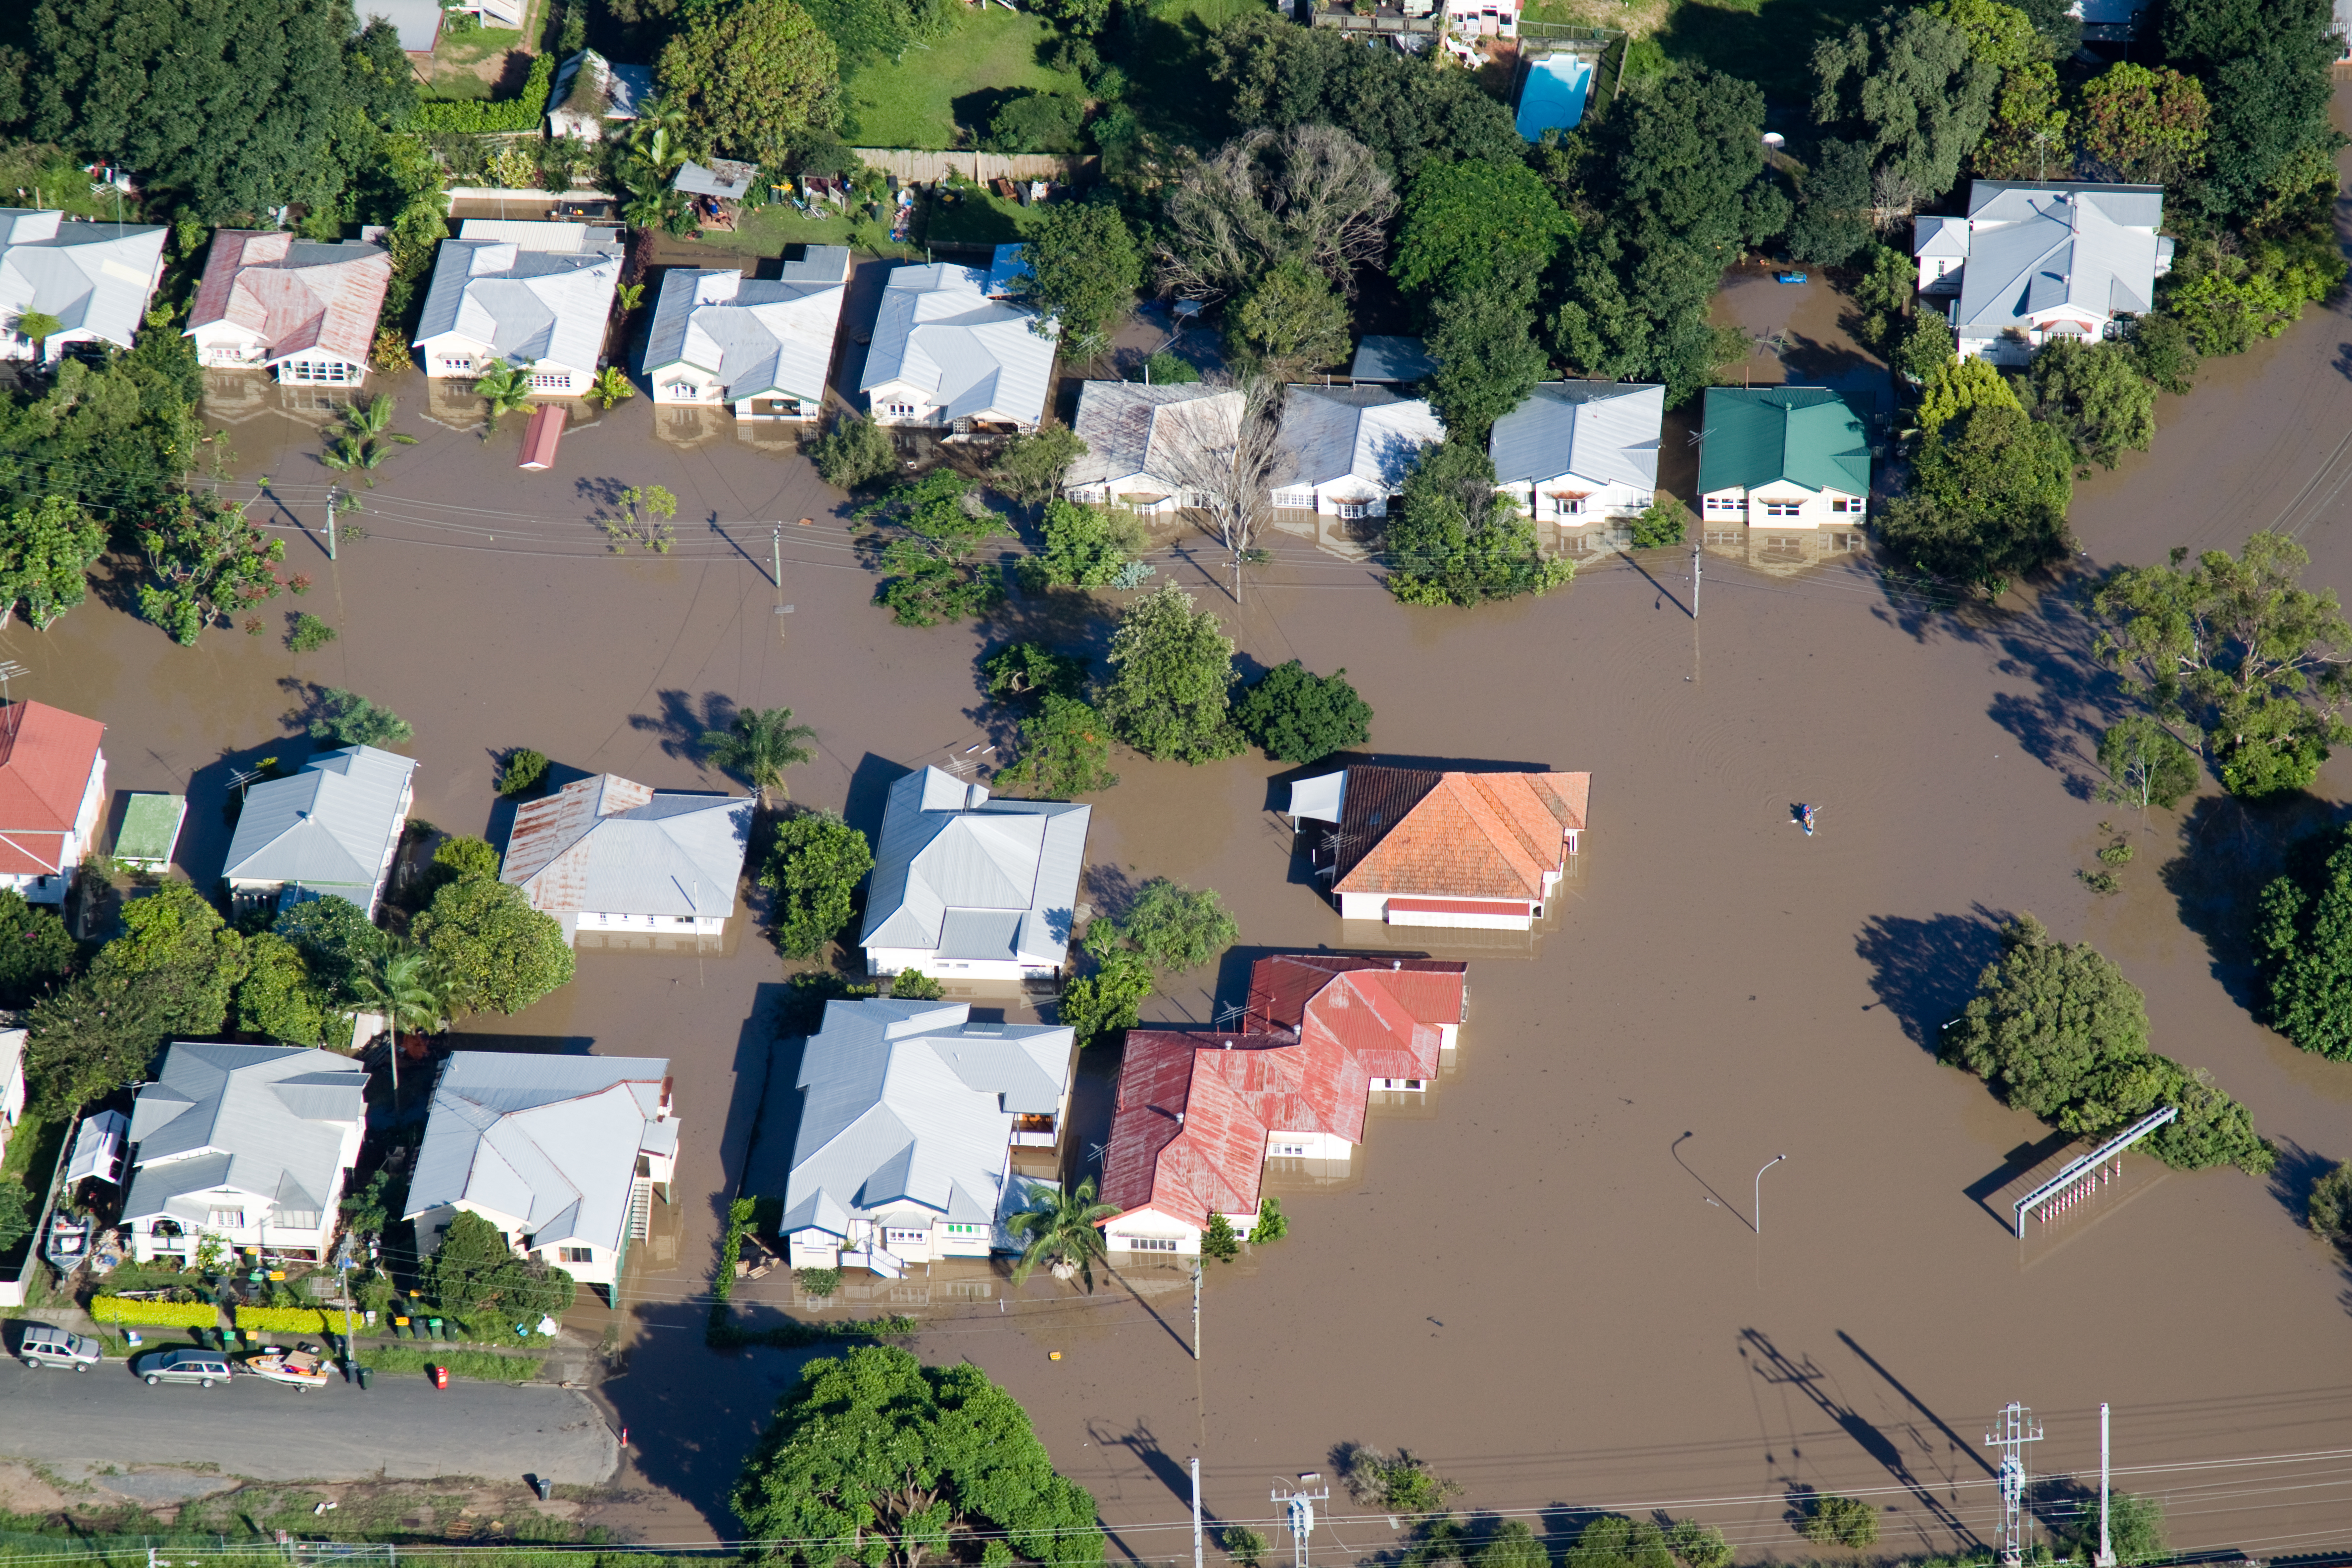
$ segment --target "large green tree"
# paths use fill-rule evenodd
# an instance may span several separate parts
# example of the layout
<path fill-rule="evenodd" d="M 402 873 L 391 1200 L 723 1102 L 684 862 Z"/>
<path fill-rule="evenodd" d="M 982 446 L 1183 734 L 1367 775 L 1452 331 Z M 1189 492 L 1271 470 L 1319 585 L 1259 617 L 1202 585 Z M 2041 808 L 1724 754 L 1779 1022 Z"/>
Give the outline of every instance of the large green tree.
<path fill-rule="evenodd" d="M 814 810 L 793 817 L 778 826 L 757 881 L 774 895 L 772 919 L 774 939 L 784 956 L 799 960 L 814 958 L 839 935 L 852 919 L 856 888 L 873 868 L 873 855 L 866 837 L 835 814 Z"/>
<path fill-rule="evenodd" d="M 2125 450 L 2147 451 L 2156 431 L 2154 406 L 2157 387 L 2144 374 L 2129 344 L 2118 339 L 2090 342 L 2070 336 L 2052 337 L 2034 355 L 2028 371 L 2033 414 L 2064 430 L 2081 460 L 2112 469 Z"/>
<path fill-rule="evenodd" d="M 2084 85 L 2079 122 L 2081 149 L 2118 181 L 2168 184 L 2201 172 L 2210 129 L 2211 110 L 2202 85 L 2196 78 L 2168 68 L 2151 68 L 2124 60 Z"/>
<path fill-rule="evenodd" d="M 793 710 L 788 708 L 759 709 L 739 709 L 723 727 L 706 730 L 698 742 L 709 764 L 740 775 L 755 788 L 763 805 L 772 791 L 781 798 L 790 795 L 782 775 L 788 768 L 814 761 L 818 753 L 813 744 L 816 732 L 813 726 L 795 723 Z"/>
<path fill-rule="evenodd" d="M 1573 580 L 1572 563 L 1543 557 L 1531 523 L 1510 501 L 1495 494 L 1495 470 L 1483 444 L 1451 438 L 1427 449 L 1404 482 L 1400 500 L 1391 506 L 1387 538 L 1387 584 L 1397 600 L 1411 604 L 1469 605 L 1526 594 L 1541 594 Z"/>
<path fill-rule="evenodd" d="M 1880 528 L 1882 541 L 1916 568 L 1998 595 L 2014 580 L 2067 554 L 2072 543 L 2065 516 L 2071 500 L 2074 453 L 2063 431 L 2029 417 L 2012 399 L 1971 406 L 1922 441 L 1916 452 L 1910 489 L 1885 508 Z"/>
<path fill-rule="evenodd" d="M 993 606 L 1003 595 L 1003 575 L 973 560 L 985 542 L 1012 533 L 1002 515 L 982 504 L 970 480 L 944 467 L 898 486 L 854 514 L 858 521 L 877 520 L 888 529 L 876 555 L 884 577 L 874 601 L 889 608 L 898 625 L 922 627 L 978 615 Z"/>
<path fill-rule="evenodd" d="M 1874 170 L 1883 180 L 1881 206 L 1902 207 L 1941 197 L 1957 181 L 1963 160 L 1982 137 L 1990 120 L 2001 68 L 1977 52 L 1967 31 L 1925 9 L 1899 12 L 1891 7 L 1873 23 L 1856 25 L 1816 46 L 1812 61 L 1818 83 L 1811 109 L 1816 123 L 1871 147 Z"/>
<path fill-rule="evenodd" d="M 1120 780 L 1108 765 L 1111 729 L 1100 710 L 1082 699 L 1048 690 L 1039 697 L 1035 710 L 1022 720 L 1013 755 L 998 775 L 1003 783 L 1040 796 L 1066 799 L 1114 787 Z"/>
<path fill-rule="evenodd" d="M 355 903 L 331 895 L 301 900 L 278 915 L 270 930 L 298 951 L 307 973 L 340 1006 L 354 1006 L 360 999 L 357 976 L 372 953 L 385 944 L 385 935 Z"/>
<path fill-rule="evenodd" d="M 1367 146 L 1343 130 L 1328 124 L 1303 124 L 1280 132 L 1262 128 L 1234 138 L 1208 157 L 1186 160 L 1168 183 L 1159 254 L 1161 286 L 1191 298 L 1208 299 L 1244 292 L 1261 277 L 1290 261 L 1300 264 L 1347 288 L 1354 268 L 1385 250 L 1387 224 L 1396 206 L 1391 177 Z"/>
<path fill-rule="evenodd" d="M 19 603 L 36 629 L 46 631 L 58 617 L 87 599 L 87 573 L 106 547 L 105 530 L 68 496 L 49 495 L 34 504 L 21 504 L 0 519 L 0 626 L 5 626 Z"/>
<path fill-rule="evenodd" d="M 2336 1060 L 2352 1060 L 2352 841 L 2337 830 L 2298 844 L 2288 869 L 2263 888 L 2252 937 L 2261 983 L 2263 1020 L 2305 1050 Z"/>
<path fill-rule="evenodd" d="M 310 1047 L 323 1043 L 348 1044 L 349 1026 L 336 1013 L 332 996 L 310 973 L 299 949 L 274 932 L 261 931 L 247 939 L 247 972 L 234 994 L 237 1030 L 260 1035 L 285 1044 Z"/>
<path fill-rule="evenodd" d="M 37 381 L 0 395 L 0 506 L 37 508 L 49 497 L 71 498 L 95 516 L 136 522 L 175 504 L 174 489 L 197 463 L 203 434 L 195 416 L 204 379 L 190 340 L 172 330 L 169 309 L 157 307 L 131 351 L 92 363 L 74 356 L 63 360 L 44 384 Z"/>
<path fill-rule="evenodd" d="M 1248 688 L 1234 713 L 1244 732 L 1274 760 L 1296 763 L 1311 763 L 1335 752 L 1365 743 L 1373 712 L 1347 679 L 1344 668 L 1328 677 L 1318 677 L 1295 659 L 1270 670 Z"/>
<path fill-rule="evenodd" d="M 1840 267 L 1871 245 L 1874 234 L 1871 224 L 1872 169 L 1871 149 L 1863 143 L 1829 138 L 1821 142 L 1799 188 L 1801 193 L 1788 232 L 1790 253 L 1797 260 Z"/>
<path fill-rule="evenodd" d="M 2165 1163 L 2188 1169 L 2228 1163 L 2256 1175 L 2270 1172 L 2277 1151 L 2257 1135 L 2243 1107 L 2214 1089 L 2207 1079 L 2148 1050 L 2145 1000 L 2111 961 L 2088 945 L 2057 943 L 2030 914 L 2002 928 L 2002 952 L 1979 976 L 1979 994 L 1943 1032 L 1942 1056 L 1982 1078 L 2011 1108 L 2026 1110 L 2073 1132 L 2095 1134 L 2115 1131 L 2164 1104 L 2179 1106 L 2180 1116 L 2148 1139 L 2147 1148 Z"/>
<path fill-rule="evenodd" d="M 1288 258 L 1262 273 L 1243 291 L 1227 313 L 1227 327 L 1238 365 L 1259 370 L 1277 383 L 1295 381 L 1346 360 L 1353 339 L 1349 310 L 1323 274 L 1297 258 Z"/>
<path fill-rule="evenodd" d="M 1534 278 L 1549 266 L 1557 245 L 1574 227 L 1545 180 L 1523 162 L 1430 160 L 1422 163 L 1407 190 L 1391 277 L 1402 289 L 1451 294 L 1504 279 Z"/>
<path fill-rule="evenodd" d="M 358 27 L 348 0 L 39 0 L 30 17 L 31 58 L 20 100 L 33 135 L 134 169 L 151 195 L 177 198 L 205 221 L 252 220 L 282 203 L 332 202 L 344 174 L 333 143 L 338 124 L 372 105 L 397 113 L 398 99 L 380 100 L 371 81 L 353 80 L 345 62 Z"/>
<path fill-rule="evenodd" d="M 0 1007 L 20 1009 L 66 978 L 73 967 L 78 947 L 55 908 L 31 905 L 15 889 L 0 889 Z"/>
<path fill-rule="evenodd" d="M 2331 150 L 2337 141 L 2328 120 L 2334 13 L 2327 0 L 2169 0 L 2158 8 L 2157 39 L 2166 65 L 2200 79 L 2211 109 L 2206 180 L 2199 194 L 2203 204 L 2223 218 L 2242 219 L 2262 208 L 2271 186 L 2305 153 Z"/>
<path fill-rule="evenodd" d="M 1535 291 L 1531 275 L 1496 276 L 1450 293 L 1434 303 L 1427 349 L 1437 368 L 1425 387 L 1429 401 L 1452 439 L 1483 444 L 1495 421 L 1517 408 L 1543 378 L 1549 367 L 1545 350 L 1534 341 Z"/>
<path fill-rule="evenodd" d="M 661 51 L 657 68 L 662 95 L 681 106 L 689 130 L 721 149 L 782 167 L 795 151 L 839 123 L 839 58 L 833 42 L 793 0 L 739 0 L 733 5 L 696 7 Z"/>
<path fill-rule="evenodd" d="M 2231 792 L 2250 799 L 2307 786 L 2333 747 L 2352 739 L 2340 710 L 2352 692 L 2345 664 L 2352 636 L 2334 590 L 2301 586 L 2309 554 L 2289 535 L 2263 531 L 2252 536 L 2239 557 L 2215 549 L 2185 566 L 2185 549 L 2160 566 L 2116 568 L 2103 580 L 2093 598 L 2094 612 L 2106 623 L 2095 647 L 2098 656 L 2122 672 L 2151 713 L 2177 731 L 2200 739 Z"/>
<path fill-rule="evenodd" d="M 448 976 L 448 1004 L 455 1012 L 516 1013 L 573 978 L 574 955 L 555 919 L 531 907 L 520 889 L 492 879 L 477 877 L 443 886 L 412 924 L 415 938 Z"/>
<path fill-rule="evenodd" d="M 572 1305 L 576 1285 L 568 1272 L 516 1258 L 510 1239 L 489 1221 L 469 1211 L 460 1210 L 450 1219 L 438 1246 L 419 1269 L 425 1289 L 444 1313 L 463 1320 L 496 1310 L 503 1321 L 528 1322 L 544 1314 L 560 1317 Z"/>
<path fill-rule="evenodd" d="M 1107 656 L 1112 672 L 1101 696 L 1101 710 L 1118 739 L 1152 760 L 1200 763 L 1235 755 L 1244 743 L 1230 715 L 1230 689 L 1238 678 L 1233 667 L 1234 644 L 1213 612 L 1198 607 L 1192 596 L 1171 584 L 1136 602 L 1122 616 Z"/>
<path fill-rule="evenodd" d="M 268 537 L 248 520 L 242 506 L 230 505 L 207 491 L 170 497 L 152 517 L 137 524 L 137 534 L 148 572 L 137 589 L 141 613 L 184 646 L 194 646 L 208 626 L 231 624 L 236 615 L 276 596 L 283 585 L 275 571 L 286 554 L 284 540 Z"/>
<path fill-rule="evenodd" d="M 779 1400 L 774 1420 L 744 1466 L 732 1497 L 755 1559 L 824 1568 L 846 1561 L 880 1568 L 911 1568 L 979 1553 L 984 1542 L 994 1563 L 1032 1562 L 1061 1568 L 1084 1568 L 1101 1562 L 1104 1545 L 1093 1500 L 1084 1489 L 1058 1475 L 1021 1406 L 971 1363 L 927 1368 L 903 1349 L 873 1345 L 808 1363 L 799 1385 Z"/>
<path fill-rule="evenodd" d="M 201 1037 L 224 1031 L 234 990 L 246 975 L 245 939 L 226 923 L 212 904 L 188 883 L 167 880 L 144 896 L 131 900 L 121 910 L 121 932 L 101 949 L 90 966 L 93 976 L 131 976 L 168 999 L 167 1027 L 173 1034 Z"/>
<path fill-rule="evenodd" d="M 1133 234 L 1114 204 L 1089 202 L 1049 205 L 1029 231 L 1023 245 L 1027 270 L 1017 289 L 1021 298 L 1042 314 L 1032 329 L 1043 332 L 1056 321 L 1066 351 L 1075 357 L 1093 357 L 1108 345 L 1109 335 L 1132 309 L 1143 279 L 1144 258 Z"/>

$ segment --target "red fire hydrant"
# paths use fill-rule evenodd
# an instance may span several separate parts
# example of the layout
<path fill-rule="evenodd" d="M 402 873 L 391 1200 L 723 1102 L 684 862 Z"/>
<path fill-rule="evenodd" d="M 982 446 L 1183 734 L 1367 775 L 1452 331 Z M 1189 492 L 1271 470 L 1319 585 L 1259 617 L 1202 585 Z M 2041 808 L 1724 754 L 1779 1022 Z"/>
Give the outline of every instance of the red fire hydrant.
<path fill-rule="evenodd" d="M 448 1372 L 446 1366 L 436 1364 L 429 1368 L 436 1389 L 445 1390 L 448 1387 Z"/>

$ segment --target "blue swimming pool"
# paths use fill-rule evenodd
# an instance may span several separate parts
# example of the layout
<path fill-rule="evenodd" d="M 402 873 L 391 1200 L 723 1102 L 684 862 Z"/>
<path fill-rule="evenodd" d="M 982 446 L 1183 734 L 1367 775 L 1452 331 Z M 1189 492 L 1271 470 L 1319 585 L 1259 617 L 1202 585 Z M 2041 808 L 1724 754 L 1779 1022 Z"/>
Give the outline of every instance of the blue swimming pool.
<path fill-rule="evenodd" d="M 1539 142 L 1547 129 L 1573 129 L 1581 119 L 1594 63 L 1581 55 L 1555 53 L 1533 61 L 1522 87 L 1517 121 L 1517 132 L 1528 142 Z"/>

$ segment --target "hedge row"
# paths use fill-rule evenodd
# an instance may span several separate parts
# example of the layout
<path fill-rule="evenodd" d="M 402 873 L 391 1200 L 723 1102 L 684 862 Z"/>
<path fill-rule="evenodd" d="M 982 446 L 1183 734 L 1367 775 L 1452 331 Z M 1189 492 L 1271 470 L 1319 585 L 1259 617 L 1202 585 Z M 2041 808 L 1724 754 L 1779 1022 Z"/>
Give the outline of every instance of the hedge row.
<path fill-rule="evenodd" d="M 218 1323 L 218 1309 L 210 1303 L 179 1303 L 136 1300 L 102 1295 L 93 1298 L 89 1306 L 89 1315 L 96 1322 L 189 1328 L 212 1328 Z"/>
<path fill-rule="evenodd" d="M 543 53 L 535 58 L 520 97 L 504 101 L 473 100 L 426 100 L 416 107 L 411 127 L 419 131 L 477 133 L 526 132 L 539 129 L 549 99 L 554 64 L 552 55 Z"/>
<path fill-rule="evenodd" d="M 239 1329 L 278 1333 L 323 1333 L 329 1328 L 324 1315 L 317 1309 L 264 1307 L 239 1305 L 235 1310 L 235 1323 Z"/>

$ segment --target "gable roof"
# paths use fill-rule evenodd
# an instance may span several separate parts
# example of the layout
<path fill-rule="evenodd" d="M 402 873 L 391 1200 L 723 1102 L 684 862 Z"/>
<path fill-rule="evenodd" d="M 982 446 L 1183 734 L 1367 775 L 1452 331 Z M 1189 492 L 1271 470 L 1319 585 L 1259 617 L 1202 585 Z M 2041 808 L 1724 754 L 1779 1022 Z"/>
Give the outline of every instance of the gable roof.
<path fill-rule="evenodd" d="M 1709 387 L 1705 394 L 1702 447 L 1696 488 L 1703 494 L 1736 488 L 1753 488 L 1784 480 L 1815 490 L 1832 489 L 1864 497 L 1870 490 L 1871 456 L 1863 421 L 1842 395 L 1828 388 L 1788 386 L 1752 388 Z"/>
<path fill-rule="evenodd" d="M 615 775 L 600 773 L 518 808 L 502 862 L 501 879 L 522 889 L 533 908 L 557 916 L 584 912 L 725 918 L 731 913 L 749 840 L 754 798 L 655 791 Z"/>
<path fill-rule="evenodd" d="M 312 350 L 364 364 L 391 275 L 391 258 L 385 247 L 363 239 L 324 243 L 303 240 L 289 233 L 216 229 L 185 334 L 224 321 L 260 335 L 272 360 Z"/>
<path fill-rule="evenodd" d="M 2073 309 L 2102 321 L 2118 312 L 2145 313 L 2151 306 L 2155 278 L 2167 268 L 2171 247 L 2155 233 L 2162 218 L 2162 186 L 1976 181 L 1970 186 L 1969 255 L 1954 318 L 1956 329 L 1977 327 L 1979 334 L 2011 327 L 2053 310 Z"/>
<path fill-rule="evenodd" d="M 416 761 L 362 744 L 314 755 L 293 775 L 256 784 L 247 790 L 222 875 L 229 879 L 359 893 L 351 900 L 366 910 L 388 854 L 403 827 L 402 800 Z"/>
<path fill-rule="evenodd" d="M 675 1146 L 663 1093 L 669 1059 L 457 1050 L 440 1069 L 403 1218 L 412 1219 L 438 1207 L 471 1204 L 518 1219 L 537 1247 L 575 1240 L 616 1252 L 622 1247 L 638 1155 Z"/>
<path fill-rule="evenodd" d="M 986 1225 L 996 1213 L 1013 1119 L 1018 1114 L 1058 1112 L 1067 1084 L 1075 1037 L 1071 1027 L 971 1023 L 968 1005 L 888 999 L 827 1002 L 821 1028 L 807 1038 L 798 1081 L 805 1095 L 784 1196 L 783 1232 L 814 1227 L 843 1235 L 847 1216 L 908 1201 L 951 1221 Z"/>
<path fill-rule="evenodd" d="M 757 163 L 712 158 L 708 166 L 689 160 L 681 164 L 673 179 L 673 189 L 684 194 L 706 195 L 723 200 L 739 200 L 748 194 L 758 173 Z"/>
<path fill-rule="evenodd" d="M 889 274 L 859 388 L 865 393 L 894 382 L 919 388 L 951 420 L 993 412 L 1010 420 L 1033 423 L 1043 416 L 1055 353 L 1055 337 L 1031 331 L 1037 312 L 989 298 L 987 270 L 939 263 L 898 266 Z"/>
<path fill-rule="evenodd" d="M 74 828 L 83 798 L 99 762 L 104 724 L 28 699 L 0 707 L 0 874 L 45 875 L 61 871 L 66 839 Z"/>
<path fill-rule="evenodd" d="M 1244 402 L 1241 392 L 1201 384 L 1154 385 L 1116 381 L 1083 382 L 1073 429 L 1087 447 L 1065 474 L 1065 487 L 1096 485 L 1144 476 L 1174 490 L 1195 469 L 1222 458 L 1230 464 Z"/>
<path fill-rule="evenodd" d="M 1425 400 L 1402 398 L 1384 386 L 1320 387 L 1292 385 L 1286 395 L 1269 484 L 1273 489 L 1322 485 L 1350 477 L 1392 490 L 1399 489 L 1425 447 L 1444 440 L 1444 427 Z"/>
<path fill-rule="evenodd" d="M 653 72 L 645 65 L 614 65 L 595 49 L 582 49 L 562 63 L 555 72 L 549 98 L 549 115 L 551 132 L 561 135 L 591 121 L 634 121 L 653 95 Z"/>
<path fill-rule="evenodd" d="M 467 219 L 460 237 L 443 241 L 415 342 L 421 348 L 436 338 L 453 335 L 520 366 L 546 363 L 582 370 L 593 369 L 601 352 L 624 252 L 615 230 L 570 223 Z"/>
<path fill-rule="evenodd" d="M 1585 826 L 1591 774 L 1583 773 L 1436 773 L 1377 767 L 1349 768 L 1332 890 L 1540 901 L 1545 896 L 1544 873 L 1560 869 L 1565 860 L 1564 833 Z"/>
<path fill-rule="evenodd" d="M 1967 218 L 1952 216 L 1920 216 L 1914 218 L 1914 257 L 1946 258 L 1964 258 L 1968 255 L 1969 235 Z"/>
<path fill-rule="evenodd" d="M 270 1202 L 279 1210 L 321 1215 L 341 1175 L 344 1135 L 363 1121 L 367 1075 L 350 1059 L 327 1051 L 294 1047 L 180 1042 L 168 1046 L 155 1082 L 142 1087 L 134 1100 L 130 1134 L 134 1148 L 134 1173 L 124 1203 L 124 1222 L 161 1214 L 203 1222 L 202 1207 L 172 1209 L 173 1200 L 226 1184 Z"/>
<path fill-rule="evenodd" d="M 1183 1223 L 1205 1229 L 1210 1213 L 1251 1214 L 1258 1208 L 1269 1126 L 1224 1074 L 1201 1069 L 1204 1035 L 1131 1028 L 1124 1045 L 1111 1131 L 1104 1149 L 1100 1199 L 1129 1211 L 1149 1206 Z M 1282 1042 L 1283 1037 L 1214 1036 L 1215 1054 L 1223 1055 L 1223 1041 L 1232 1039 L 1238 1049 L 1262 1050 Z"/>
<path fill-rule="evenodd" d="M 1488 438 L 1498 485 L 1539 481 L 1568 474 L 1601 484 L 1617 484 L 1647 490 L 1655 487 L 1665 389 L 1661 385 L 1584 381 L 1539 384 L 1517 407 L 1496 420 Z"/>
<path fill-rule="evenodd" d="M 159 226 L 66 222 L 57 210 L 0 207 L 0 324 L 12 329 L 20 314 L 36 310 L 57 318 L 61 332 L 82 333 L 126 349 L 131 347 L 159 276 L 166 230 Z"/>
<path fill-rule="evenodd" d="M 1091 807 L 1069 803 L 992 799 L 986 788 L 929 767 L 896 781 L 888 794 L 860 945 L 932 952 L 952 958 L 1019 962 L 1033 966 L 1059 966 L 1066 956 Z"/>
<path fill-rule="evenodd" d="M 813 401 L 823 399 L 851 261 L 849 250 L 839 247 L 810 247 L 802 260 L 787 263 L 778 279 L 746 279 L 740 271 L 673 268 L 665 276 L 643 363 L 648 378 L 675 365 L 686 365 L 717 376 L 730 401 L 775 393 Z"/>
<path fill-rule="evenodd" d="M 1294 953 L 1260 958 L 1252 967 L 1246 1016 L 1252 1027 L 1329 1037 L 1355 1057 L 1373 1078 L 1428 1079 L 1435 1074 L 1443 1044 L 1441 1026 L 1461 1024 L 1466 1008 L 1466 964 L 1432 960 L 1387 960 L 1330 953 Z"/>

